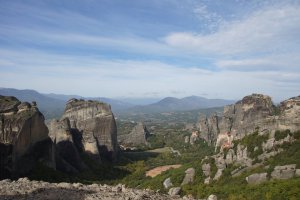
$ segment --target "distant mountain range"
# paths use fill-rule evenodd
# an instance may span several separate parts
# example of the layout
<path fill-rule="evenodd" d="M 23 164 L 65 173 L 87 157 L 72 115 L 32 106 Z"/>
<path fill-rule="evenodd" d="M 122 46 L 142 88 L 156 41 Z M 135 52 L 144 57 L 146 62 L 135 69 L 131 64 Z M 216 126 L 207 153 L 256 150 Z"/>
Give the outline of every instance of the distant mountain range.
<path fill-rule="evenodd" d="M 39 109 L 44 115 L 46 119 L 56 118 L 60 118 L 64 111 L 65 107 L 67 101 L 72 98 L 83 99 L 97 100 L 100 101 L 110 104 L 112 108 L 113 112 L 115 112 L 119 110 L 123 110 L 134 106 L 134 105 L 117 100 L 106 98 L 99 97 L 93 98 L 83 97 L 78 95 L 74 95 L 52 94 L 54 93 L 48 94 L 43 94 L 36 91 L 27 89 L 25 90 L 21 90 L 10 88 L 0 88 L 0 95 L 9 96 L 14 96 L 20 100 L 21 101 L 25 101 L 29 102 L 36 101 Z"/>
<path fill-rule="evenodd" d="M 150 113 L 174 111 L 182 111 L 198 109 L 205 108 L 220 107 L 226 105 L 236 102 L 232 100 L 216 99 L 209 99 L 202 97 L 195 96 L 191 96 L 179 99 L 178 98 L 170 97 L 165 98 L 156 102 L 145 105 L 144 104 L 155 101 L 158 100 L 154 98 L 144 99 L 124 98 L 121 100 L 102 97 L 83 97 L 78 95 L 50 94 L 43 94 L 38 92 L 34 90 L 21 90 L 10 88 L 0 88 L 0 95 L 9 96 L 15 96 L 20 100 L 29 102 L 36 101 L 40 110 L 45 116 L 46 119 L 56 118 L 60 118 L 64 110 L 66 102 L 71 98 L 86 99 L 102 101 L 111 105 L 113 112 L 118 113 L 135 113 L 133 112 L 142 113 Z"/>
<path fill-rule="evenodd" d="M 147 105 L 141 106 L 136 106 L 129 109 L 127 111 L 133 112 L 148 113 L 167 112 L 172 111 L 183 111 L 207 108 L 219 107 L 235 103 L 235 101 L 234 100 L 214 99 L 208 99 L 203 97 L 195 96 L 188 96 L 190 97 L 185 97 L 180 99 L 172 97 L 167 97 L 155 103 Z"/>

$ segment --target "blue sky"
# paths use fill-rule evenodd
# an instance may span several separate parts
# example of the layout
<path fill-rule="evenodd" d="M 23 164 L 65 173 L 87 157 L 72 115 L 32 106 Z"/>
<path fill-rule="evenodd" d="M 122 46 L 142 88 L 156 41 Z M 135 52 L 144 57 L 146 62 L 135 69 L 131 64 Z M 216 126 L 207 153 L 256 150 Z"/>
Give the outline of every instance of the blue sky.
<path fill-rule="evenodd" d="M 24 89 L 33 89 L 46 93 L 78 94 L 84 96 L 129 97 L 160 97 L 171 96 L 180 97 L 196 95 L 214 98 L 238 99 L 252 93 L 262 93 L 270 95 L 277 101 L 300 94 L 300 1 L 290 0 L 281 1 L 277 0 L 198 0 L 84 0 L 45 0 L 41 1 L 31 0 L 0 0 L 0 86 Z"/>

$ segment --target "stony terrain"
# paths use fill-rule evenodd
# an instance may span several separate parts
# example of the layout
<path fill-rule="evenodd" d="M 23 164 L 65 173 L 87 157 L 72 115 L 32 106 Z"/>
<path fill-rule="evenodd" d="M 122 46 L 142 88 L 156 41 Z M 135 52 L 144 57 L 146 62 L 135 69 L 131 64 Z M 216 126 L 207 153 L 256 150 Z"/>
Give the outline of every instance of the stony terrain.
<path fill-rule="evenodd" d="M 178 196 L 171 196 L 162 194 L 149 190 L 140 190 L 127 188 L 123 185 L 112 186 L 95 184 L 89 185 L 85 185 L 78 183 L 51 183 L 39 181 L 30 181 L 26 178 L 21 178 L 16 181 L 11 181 L 7 179 L 0 181 L 0 200 L 24 200 L 22 199 L 31 200 L 62 200 L 66 199 L 79 200 L 134 200 L 143 200 L 147 199 L 150 200 L 193 199 L 187 197 L 181 198 Z"/>

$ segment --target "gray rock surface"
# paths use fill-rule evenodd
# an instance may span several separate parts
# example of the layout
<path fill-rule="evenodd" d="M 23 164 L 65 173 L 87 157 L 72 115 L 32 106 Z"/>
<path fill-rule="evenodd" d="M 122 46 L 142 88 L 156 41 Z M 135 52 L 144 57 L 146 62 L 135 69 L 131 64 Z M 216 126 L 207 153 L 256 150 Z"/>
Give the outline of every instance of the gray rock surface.
<path fill-rule="evenodd" d="M 179 187 L 174 187 L 170 188 L 170 189 L 168 193 L 168 194 L 172 197 L 179 195 L 180 191 L 181 193 L 181 188 Z"/>
<path fill-rule="evenodd" d="M 185 136 L 184 141 L 185 143 L 189 143 L 190 139 L 190 136 Z"/>
<path fill-rule="evenodd" d="M 206 177 L 208 178 L 205 178 L 204 183 L 205 184 L 210 184 L 212 180 L 210 177 Z"/>
<path fill-rule="evenodd" d="M 165 189 L 167 189 L 173 186 L 172 181 L 171 183 L 171 178 L 170 177 L 166 179 L 165 179 L 163 183 Z"/>
<path fill-rule="evenodd" d="M 70 99 L 67 104 L 63 115 L 61 121 L 67 118 L 69 119 L 71 129 L 75 129 L 79 133 L 81 134 L 82 140 L 83 150 L 87 153 L 96 158 L 102 155 L 109 159 L 113 160 L 116 158 L 118 149 L 117 136 L 117 129 L 115 119 L 113 114 L 109 105 L 98 101 L 86 101 L 84 100 Z"/>
<path fill-rule="evenodd" d="M 158 193 L 151 190 L 142 190 L 126 188 L 124 185 L 111 186 L 94 184 L 90 185 L 85 185 L 78 183 L 59 183 L 59 184 L 40 181 L 30 181 L 26 178 L 15 181 L 7 180 L 0 181 L 0 199 L 7 199 L 22 200 L 26 199 L 31 200 L 55 200 L 59 199 L 86 200 L 122 200 L 120 199 L 142 200 L 146 199 L 153 200 L 162 200 L 183 199 L 178 196 L 176 196 L 180 190 L 180 188 L 174 188 L 171 193 L 175 196 L 171 196 Z"/>
<path fill-rule="evenodd" d="M 296 169 L 295 174 L 296 177 L 300 177 L 300 169 Z"/>
<path fill-rule="evenodd" d="M 52 120 L 48 126 L 49 128 L 49 135 L 51 138 L 56 147 L 56 151 L 57 169 L 60 171 L 68 173 L 77 173 L 86 169 L 88 168 L 82 160 L 79 154 L 79 149 L 77 148 L 73 138 L 77 138 L 72 134 L 72 130 L 70 126 L 70 122 L 68 118 L 64 119 L 60 121 L 56 120 Z"/>
<path fill-rule="evenodd" d="M 250 184 L 259 184 L 264 182 L 267 181 L 267 173 L 256 173 L 251 175 L 247 177 L 246 176 L 246 181 Z"/>
<path fill-rule="evenodd" d="M 213 194 L 209 195 L 210 196 L 206 199 L 209 200 L 217 200 L 217 196 Z"/>
<path fill-rule="evenodd" d="M 218 169 L 213 179 L 214 180 L 219 180 L 222 175 L 224 169 Z"/>
<path fill-rule="evenodd" d="M 0 148 L 1 156 L 0 173 L 1 171 L 0 178 L 7 178 L 11 176 L 19 176 L 27 173 L 32 170 L 38 160 L 43 162 L 50 167 L 55 168 L 55 163 L 53 146 L 51 140 L 48 136 L 48 130 L 44 122 L 44 117 L 37 107 L 26 102 L 21 103 L 19 100 L 14 97 L 10 97 L 0 96 Z"/>
<path fill-rule="evenodd" d="M 300 96 L 288 99 L 280 103 L 280 105 L 276 108 L 269 96 L 258 94 L 253 94 L 243 98 L 243 99 L 232 105 L 226 106 L 224 107 L 224 111 L 222 117 L 219 117 L 214 114 L 209 118 L 201 116 L 199 124 L 200 130 L 200 136 L 210 144 L 214 144 L 216 141 L 219 134 L 229 132 L 233 134 L 235 139 L 243 138 L 246 134 L 254 132 L 256 127 L 258 127 L 266 132 L 271 132 L 275 130 L 284 130 L 288 129 L 292 131 L 298 131 L 300 124 Z M 272 141 L 268 141 L 268 144 L 265 144 L 264 149 L 272 149 Z"/>
<path fill-rule="evenodd" d="M 202 167 L 203 174 L 207 177 L 210 176 L 211 171 L 211 167 L 209 163 L 205 164 L 203 164 Z"/>
<path fill-rule="evenodd" d="M 194 180 L 195 173 L 195 169 L 193 168 L 188 168 L 185 172 L 185 176 L 181 184 L 182 185 L 188 184 L 193 182 Z"/>
<path fill-rule="evenodd" d="M 274 179 L 289 179 L 295 176 L 296 168 L 296 164 L 290 164 L 292 165 L 276 166 L 271 174 L 271 177 Z"/>
<path fill-rule="evenodd" d="M 147 140 L 150 135 L 150 134 L 147 128 L 143 123 L 139 122 L 132 130 L 129 134 L 125 135 L 122 135 L 118 137 L 119 143 L 125 146 L 135 146 L 144 145 L 148 145 L 148 144 Z"/>

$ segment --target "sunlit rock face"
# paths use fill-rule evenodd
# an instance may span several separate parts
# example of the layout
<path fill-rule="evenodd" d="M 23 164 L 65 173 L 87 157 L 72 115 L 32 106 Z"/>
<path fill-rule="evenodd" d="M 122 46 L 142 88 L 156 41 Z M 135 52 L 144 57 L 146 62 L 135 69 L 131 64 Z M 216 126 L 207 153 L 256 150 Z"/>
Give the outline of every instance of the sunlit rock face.
<path fill-rule="evenodd" d="M 37 108 L 35 101 L 31 104 L 26 102 L 20 102 L 17 98 L 13 97 L 0 96 L 0 129 L 1 167 L 1 176 L 3 176 L 5 171 L 7 176 L 17 176 L 25 174 L 32 170 L 38 160 L 42 161 L 50 167 L 55 168 L 54 152 L 51 140 L 48 136 L 48 129 L 44 122 L 44 117 Z"/>
<path fill-rule="evenodd" d="M 300 130 L 300 96 L 289 99 L 281 102 L 279 106 L 275 106 L 269 96 L 258 94 L 253 94 L 243 98 L 243 99 L 232 105 L 226 106 L 224 108 L 223 116 L 216 116 L 215 114 L 209 117 L 204 117 L 200 118 L 199 126 L 200 128 L 200 136 L 210 144 L 216 144 L 217 140 L 219 134 L 231 133 L 234 139 L 241 139 L 246 135 L 252 133 L 256 130 L 264 131 L 265 129 L 270 131 L 290 129 L 292 131 Z M 221 146 L 222 144 L 217 144 Z"/>
<path fill-rule="evenodd" d="M 117 129 L 115 119 L 113 114 L 109 105 L 101 102 L 95 101 L 88 101 L 82 100 L 72 99 L 68 101 L 68 102 L 61 120 L 68 119 L 70 122 L 70 128 L 80 133 L 82 137 L 83 150 L 87 153 L 95 157 L 99 156 L 99 157 L 103 156 L 113 160 L 116 158 L 118 146 L 117 141 Z"/>

